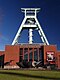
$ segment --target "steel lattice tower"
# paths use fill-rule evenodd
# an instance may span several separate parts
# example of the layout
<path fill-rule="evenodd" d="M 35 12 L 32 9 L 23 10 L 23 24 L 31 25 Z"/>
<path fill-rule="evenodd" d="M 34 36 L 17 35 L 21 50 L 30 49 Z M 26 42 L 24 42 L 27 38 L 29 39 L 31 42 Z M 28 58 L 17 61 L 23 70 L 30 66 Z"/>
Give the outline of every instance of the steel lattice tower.
<path fill-rule="evenodd" d="M 24 12 L 25 16 L 20 27 L 19 28 L 19 29 L 12 43 L 12 45 L 16 45 L 14 44 L 18 43 L 18 38 L 20 37 L 22 29 L 26 28 L 29 29 L 29 44 L 32 44 L 33 42 L 33 33 L 32 33 L 35 28 L 39 33 L 41 38 L 41 39 L 44 44 L 49 45 L 49 43 L 41 27 L 41 26 L 38 21 L 37 16 L 38 11 L 39 13 L 40 8 L 21 8 L 22 12 Z"/>

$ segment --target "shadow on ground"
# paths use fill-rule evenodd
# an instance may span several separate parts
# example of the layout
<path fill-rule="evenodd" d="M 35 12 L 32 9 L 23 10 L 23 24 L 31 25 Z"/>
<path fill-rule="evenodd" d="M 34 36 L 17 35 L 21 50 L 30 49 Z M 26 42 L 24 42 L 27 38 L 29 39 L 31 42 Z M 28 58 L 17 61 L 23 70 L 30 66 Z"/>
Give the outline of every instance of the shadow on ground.
<path fill-rule="evenodd" d="M 30 77 L 31 78 L 42 79 L 55 80 L 60 80 L 60 78 L 51 77 L 53 78 L 46 76 L 39 76 L 27 74 L 21 73 L 8 72 L 0 72 L 0 74 L 5 74 L 17 76 L 22 77 L 28 77 L 26 78 Z"/>

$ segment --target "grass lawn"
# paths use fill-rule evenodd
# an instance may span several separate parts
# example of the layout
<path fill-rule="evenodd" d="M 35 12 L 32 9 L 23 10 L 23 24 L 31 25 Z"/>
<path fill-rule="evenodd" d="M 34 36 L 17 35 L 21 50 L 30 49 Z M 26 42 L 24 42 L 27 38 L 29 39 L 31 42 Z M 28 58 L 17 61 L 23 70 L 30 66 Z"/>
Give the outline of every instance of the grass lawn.
<path fill-rule="evenodd" d="M 37 71 L 31 70 L 0 70 L 0 80 L 60 80 L 60 71 L 43 71 L 37 70 L 39 71 L 35 70 Z"/>

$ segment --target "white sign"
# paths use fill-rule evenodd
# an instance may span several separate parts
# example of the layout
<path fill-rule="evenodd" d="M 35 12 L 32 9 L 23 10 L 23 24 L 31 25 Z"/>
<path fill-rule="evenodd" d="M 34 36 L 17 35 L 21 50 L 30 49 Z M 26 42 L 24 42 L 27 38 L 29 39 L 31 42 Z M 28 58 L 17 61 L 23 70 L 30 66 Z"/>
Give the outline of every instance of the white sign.
<path fill-rule="evenodd" d="M 47 52 L 47 61 L 53 61 L 54 56 L 54 52 Z"/>

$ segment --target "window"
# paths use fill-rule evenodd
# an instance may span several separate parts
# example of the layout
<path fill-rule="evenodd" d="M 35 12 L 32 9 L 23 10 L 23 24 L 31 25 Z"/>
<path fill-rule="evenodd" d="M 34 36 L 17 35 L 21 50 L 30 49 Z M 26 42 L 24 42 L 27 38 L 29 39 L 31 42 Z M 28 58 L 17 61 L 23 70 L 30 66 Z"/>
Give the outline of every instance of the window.
<path fill-rule="evenodd" d="M 28 61 L 32 61 L 33 52 L 31 47 L 30 49 L 29 47 L 29 53 L 30 51 L 29 55 L 29 59 L 31 60 Z"/>
<path fill-rule="evenodd" d="M 23 55 L 23 48 L 20 48 L 20 55 Z"/>
<path fill-rule="evenodd" d="M 24 51 L 24 60 L 28 61 L 28 48 L 25 48 Z"/>
<path fill-rule="evenodd" d="M 38 61 L 38 51 L 36 47 L 34 50 L 34 61 Z"/>

